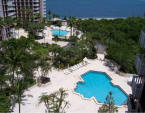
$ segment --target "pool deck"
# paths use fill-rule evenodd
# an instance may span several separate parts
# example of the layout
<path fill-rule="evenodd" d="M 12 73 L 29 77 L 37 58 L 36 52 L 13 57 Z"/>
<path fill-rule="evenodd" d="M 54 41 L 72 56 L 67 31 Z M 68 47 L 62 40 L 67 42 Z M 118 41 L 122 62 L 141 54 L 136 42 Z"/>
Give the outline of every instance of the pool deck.
<path fill-rule="evenodd" d="M 69 108 L 66 108 L 66 113 L 97 113 L 97 111 L 102 104 L 98 102 L 93 98 L 89 99 L 86 99 L 79 94 L 78 94 L 74 92 L 74 88 L 76 87 L 78 81 L 82 81 L 81 76 L 83 74 L 91 70 L 95 71 L 99 71 L 107 73 L 112 79 L 112 83 L 121 87 L 126 93 L 126 94 L 130 94 L 131 92 L 131 88 L 127 83 L 127 79 L 128 81 L 129 77 L 123 77 L 118 75 L 111 71 L 108 67 L 104 65 L 104 62 L 96 59 L 97 60 L 89 60 L 89 64 L 79 69 L 74 71 L 70 74 L 69 75 L 65 75 L 63 72 L 63 70 L 55 70 L 53 69 L 49 74 L 50 79 L 51 77 L 51 83 L 46 84 L 40 87 L 40 86 L 35 85 L 24 92 L 24 95 L 26 95 L 23 102 L 25 104 L 21 105 L 21 113 L 43 113 L 45 112 L 45 108 L 44 104 L 38 104 L 39 102 L 39 96 L 40 96 L 44 93 L 49 94 L 56 91 L 60 88 L 63 88 L 68 91 L 66 92 L 69 94 L 67 98 L 70 104 Z M 119 113 L 123 113 L 127 110 L 127 106 L 122 106 L 118 108 L 119 112 Z M 18 113 L 18 105 L 17 103 L 13 113 Z M 32 97 L 28 96 L 30 95 L 34 96 Z M 38 76 L 38 74 L 35 75 Z"/>
<path fill-rule="evenodd" d="M 56 44 L 61 46 L 62 47 L 67 46 L 69 42 L 63 41 L 57 41 L 57 42 L 52 40 L 53 36 L 53 34 L 51 30 L 55 29 L 60 30 L 58 29 L 63 30 L 65 30 L 69 32 L 66 34 L 66 38 L 70 37 L 71 35 L 70 31 L 71 33 L 71 28 L 67 26 L 61 26 L 60 28 L 56 26 L 53 26 L 53 25 L 49 27 L 45 26 L 45 29 L 43 30 L 43 34 L 45 38 L 43 39 L 36 40 L 37 42 L 42 43 Z M 15 30 L 14 33 L 15 34 L 14 37 L 19 38 L 22 36 L 26 37 L 26 39 L 28 35 L 28 31 L 27 33 L 24 29 L 20 28 L 19 30 Z M 82 33 L 81 33 L 78 35 L 79 39 L 82 35 Z M 73 28 L 72 28 L 73 30 L 75 29 Z"/>
<path fill-rule="evenodd" d="M 62 47 L 67 45 L 69 43 L 67 42 L 61 41 L 57 41 L 57 42 L 52 40 L 53 36 L 52 32 L 50 31 L 53 30 L 49 27 L 45 27 L 44 31 L 43 29 L 44 37 L 46 38 L 38 40 L 37 41 L 37 42 L 42 43 L 56 44 L 60 45 Z M 67 33 L 68 36 L 70 36 L 70 33 Z"/>
<path fill-rule="evenodd" d="M 66 45 L 70 42 L 62 41 L 57 41 L 57 42 L 52 40 L 53 36 L 54 38 L 52 31 L 52 30 L 56 29 L 57 30 L 63 30 L 67 31 L 67 35 L 66 33 L 65 37 L 68 38 L 71 36 L 71 28 L 67 26 L 61 26 L 60 28 L 57 26 L 53 26 L 53 25 L 49 27 L 45 26 L 45 29 L 43 31 L 45 39 L 44 37 L 44 39 L 36 40 L 37 42 L 42 43 L 57 44 L 61 46 L 61 47 L 68 46 Z M 82 34 L 81 32 L 78 36 L 79 39 L 82 35 Z M 64 36 L 60 36 L 60 38 L 64 38 Z M 76 29 L 72 28 L 73 31 L 76 31 L 74 30 Z"/>

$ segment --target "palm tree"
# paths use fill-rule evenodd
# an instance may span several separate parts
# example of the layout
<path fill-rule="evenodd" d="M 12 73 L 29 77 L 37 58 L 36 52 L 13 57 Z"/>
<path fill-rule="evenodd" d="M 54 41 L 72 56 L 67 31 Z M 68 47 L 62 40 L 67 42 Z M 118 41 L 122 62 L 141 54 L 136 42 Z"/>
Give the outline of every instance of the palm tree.
<path fill-rule="evenodd" d="M 103 113 L 101 112 L 105 113 L 109 113 L 107 112 L 112 113 L 118 112 L 118 108 L 114 105 L 114 100 L 112 96 L 112 92 L 109 92 L 106 98 L 105 104 L 104 104 L 99 108 L 98 112 Z"/>
<path fill-rule="evenodd" d="M 37 33 L 42 32 L 42 30 L 43 30 L 45 25 L 44 24 L 44 23 L 28 22 L 26 22 L 26 24 L 24 25 L 26 25 L 24 29 L 27 31 L 28 31 L 29 35 L 28 37 L 32 39 L 35 39 L 37 35 Z"/>
<path fill-rule="evenodd" d="M 18 98 L 19 109 L 19 113 L 20 113 L 20 109 L 22 90 L 22 86 L 21 84 L 23 79 L 29 77 L 27 76 L 32 76 L 33 70 L 34 60 L 33 56 L 30 51 L 30 40 L 26 39 L 11 39 L 7 41 L 3 41 L 1 45 L 0 56 L 0 64 L 2 64 L 5 68 L 8 71 L 5 73 L 11 76 L 10 84 L 11 82 L 11 87 L 12 89 L 16 89 L 16 94 Z"/>
<path fill-rule="evenodd" d="M 59 106 L 56 106 L 56 110 L 54 111 L 59 112 L 61 111 L 64 112 L 64 109 L 68 106 L 68 102 L 66 101 L 65 100 L 65 99 L 68 94 L 67 95 L 66 90 L 62 89 L 59 89 L 59 92 L 56 92 L 56 94 L 58 97 L 57 96 L 58 101 L 57 99 L 57 105 Z M 63 107 L 63 105 L 64 105 L 64 106 Z"/>
<path fill-rule="evenodd" d="M 53 19 L 55 18 L 58 18 L 59 16 L 60 15 L 54 14 L 52 15 Z"/>
<path fill-rule="evenodd" d="M 53 41 L 57 42 L 58 40 L 58 35 L 53 35 L 55 40 Z"/>
<path fill-rule="evenodd" d="M 43 101 L 47 110 L 47 112 L 49 112 L 50 104 L 50 102 L 48 101 L 52 100 L 53 97 L 54 99 L 54 95 L 53 94 L 49 95 L 42 95 L 40 98 L 39 103 L 43 103 Z"/>
<path fill-rule="evenodd" d="M 11 25 L 12 27 L 15 21 L 15 19 L 11 17 L 6 17 L 4 20 L 5 26 L 10 27 Z"/>
<path fill-rule="evenodd" d="M 4 67 L 0 67 L 0 79 L 1 77 L 0 82 L 0 91 L 4 90 L 3 89 L 8 87 L 8 85 L 9 87 L 8 82 L 10 78 L 11 77 L 6 74 L 6 69 L 5 71 Z"/>
<path fill-rule="evenodd" d="M 4 20 L 1 16 L 0 18 L 0 29 L 2 30 L 4 27 Z M 0 37 L 1 39 L 2 37 L 3 36 Z"/>
<path fill-rule="evenodd" d="M 0 112 L 3 113 L 11 113 L 12 112 L 10 100 L 10 96 L 7 96 L 4 91 L 0 91 L 0 101 L 1 99 L 0 104 Z"/>
<path fill-rule="evenodd" d="M 64 16 L 63 20 L 67 20 L 67 18 L 68 17 Z"/>
<path fill-rule="evenodd" d="M 33 18 L 37 20 L 42 22 L 43 21 L 43 17 L 42 19 L 40 13 L 35 13 L 37 14 L 33 14 Z"/>
<path fill-rule="evenodd" d="M 51 19 L 51 12 L 52 11 L 48 10 L 48 15 L 50 21 Z"/>
<path fill-rule="evenodd" d="M 42 20 L 43 23 L 47 24 L 47 18 L 45 17 L 43 17 Z"/>
<path fill-rule="evenodd" d="M 58 45 L 57 44 L 53 44 L 52 46 L 51 44 L 50 52 L 52 55 L 51 54 L 53 65 L 55 63 L 54 59 L 58 56 L 61 54 L 59 53 L 63 53 L 63 48 L 62 48 Z M 56 61 L 57 63 L 57 60 Z M 58 63 L 57 64 L 58 66 Z"/>
<path fill-rule="evenodd" d="M 2 27 L 4 22 L 3 23 L 3 19 L 4 18 L 0 17 L 0 27 Z"/>
<path fill-rule="evenodd" d="M 68 95 L 64 89 L 58 89 L 60 90 L 56 92 L 49 95 L 44 95 L 40 97 L 39 103 L 43 103 L 44 102 L 48 112 L 57 113 L 61 113 L 59 112 L 63 113 L 66 111 L 64 110 L 67 106 L 68 108 L 69 103 L 66 101 L 65 100 L 66 96 Z"/>
<path fill-rule="evenodd" d="M 14 26 L 15 20 L 16 19 L 9 17 L 5 17 L 7 18 L 0 18 L 0 28 L 4 30 L 4 31 L 8 29 L 13 26 Z M 10 36 L 10 32 L 7 32 L 4 38 L 7 39 L 8 37 L 9 34 Z"/>
<path fill-rule="evenodd" d="M 58 21 L 57 26 L 58 24 L 59 30 L 59 37 L 60 35 L 60 27 L 62 26 L 61 21 Z"/>
<path fill-rule="evenodd" d="M 34 19 L 32 12 L 32 9 L 28 8 L 23 8 L 21 9 L 22 13 L 23 13 L 29 16 L 30 21 L 33 21 Z M 25 19 L 22 20 L 24 26 L 24 23 Z M 27 21 L 29 20 L 27 19 L 26 19 Z"/>
<path fill-rule="evenodd" d="M 76 23 L 75 17 L 70 17 L 68 21 L 68 23 L 71 28 L 71 36 L 73 36 L 73 27 Z"/>
<path fill-rule="evenodd" d="M 51 67 L 50 62 L 51 64 L 50 59 L 49 52 L 47 48 L 44 48 L 43 46 L 41 47 L 33 52 L 36 52 L 34 53 L 36 57 L 37 56 L 38 57 L 37 60 L 37 67 L 38 65 L 37 69 L 40 68 L 41 68 L 41 71 L 42 75 L 40 76 L 46 76 L 51 69 Z"/>

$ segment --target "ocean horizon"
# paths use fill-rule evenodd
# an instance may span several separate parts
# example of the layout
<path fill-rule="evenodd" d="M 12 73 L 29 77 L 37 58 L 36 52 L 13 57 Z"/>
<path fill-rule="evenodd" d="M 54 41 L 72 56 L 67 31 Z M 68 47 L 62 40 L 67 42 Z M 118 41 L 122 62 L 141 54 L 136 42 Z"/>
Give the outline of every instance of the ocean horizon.
<path fill-rule="evenodd" d="M 73 16 L 81 18 L 118 18 L 135 17 L 142 17 L 144 16 L 145 8 L 145 0 L 46 0 L 47 3 L 46 4 L 47 8 L 46 6 L 47 11 L 50 10 L 52 11 L 50 12 L 57 14 L 61 17 L 67 16 L 65 17 Z"/>

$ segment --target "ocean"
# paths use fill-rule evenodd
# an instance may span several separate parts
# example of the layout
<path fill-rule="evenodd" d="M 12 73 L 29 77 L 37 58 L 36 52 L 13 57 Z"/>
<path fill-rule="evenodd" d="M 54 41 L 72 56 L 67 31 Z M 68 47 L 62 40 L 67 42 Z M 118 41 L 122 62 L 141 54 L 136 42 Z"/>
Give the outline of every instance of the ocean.
<path fill-rule="evenodd" d="M 145 12 L 145 0 L 46 0 L 47 11 L 50 10 L 52 11 L 50 12 L 57 14 L 61 17 L 68 16 L 66 17 L 73 16 L 83 18 L 117 18 L 122 17 L 120 18 L 127 17 L 134 17 L 138 16 L 143 17 Z"/>

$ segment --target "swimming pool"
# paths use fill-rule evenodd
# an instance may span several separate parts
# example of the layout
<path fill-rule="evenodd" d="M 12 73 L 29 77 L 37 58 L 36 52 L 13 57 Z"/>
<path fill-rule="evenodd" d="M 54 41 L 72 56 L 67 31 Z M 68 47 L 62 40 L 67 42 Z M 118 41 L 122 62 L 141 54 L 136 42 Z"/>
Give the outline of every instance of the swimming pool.
<path fill-rule="evenodd" d="M 104 103 L 106 97 L 109 91 L 110 92 L 111 90 L 112 94 L 112 95 L 114 99 L 115 105 L 119 105 L 118 106 L 122 105 L 126 102 L 127 98 L 127 96 L 118 86 L 114 86 L 111 82 L 111 80 L 105 73 L 101 72 L 90 71 L 86 73 L 87 74 L 82 75 L 82 79 L 84 80 L 83 84 L 82 82 L 78 82 L 76 87 L 75 92 L 79 93 L 85 97 L 86 98 L 91 98 L 93 95 L 96 99 L 96 100 L 102 103 Z"/>
<path fill-rule="evenodd" d="M 55 29 L 50 31 L 54 34 L 52 35 L 61 36 L 66 36 L 68 32 L 69 31 L 63 30 L 59 30 Z"/>

